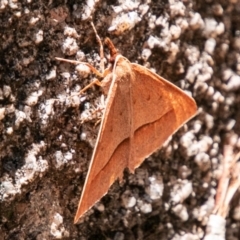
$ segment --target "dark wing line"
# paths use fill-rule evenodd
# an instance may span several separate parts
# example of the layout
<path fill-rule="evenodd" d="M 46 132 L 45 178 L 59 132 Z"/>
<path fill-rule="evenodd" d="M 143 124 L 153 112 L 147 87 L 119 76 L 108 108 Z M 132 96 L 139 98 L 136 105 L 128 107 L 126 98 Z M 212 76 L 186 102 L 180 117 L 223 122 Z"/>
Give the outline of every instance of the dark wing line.
<path fill-rule="evenodd" d="M 172 109 L 167 112 L 160 118 L 152 122 L 144 124 L 134 131 L 134 133 L 141 130 L 143 128 L 148 125 L 149 125 L 153 124 L 157 122 L 163 118 L 168 114 L 174 110 Z M 127 141 L 129 140 L 129 142 L 131 142 L 131 138 L 129 137 L 130 138 L 126 138 L 122 140 L 116 148 L 114 152 L 112 154 L 110 158 L 111 159 L 115 153 L 117 149 Z M 98 175 L 105 171 L 105 170 L 108 166 L 110 163 L 110 161 L 108 161 L 101 169 L 101 171 L 99 171 L 99 172 L 96 176 L 97 179 Z M 161 147 L 160 145 L 159 147 Z M 126 167 L 127 169 L 127 166 Z"/>

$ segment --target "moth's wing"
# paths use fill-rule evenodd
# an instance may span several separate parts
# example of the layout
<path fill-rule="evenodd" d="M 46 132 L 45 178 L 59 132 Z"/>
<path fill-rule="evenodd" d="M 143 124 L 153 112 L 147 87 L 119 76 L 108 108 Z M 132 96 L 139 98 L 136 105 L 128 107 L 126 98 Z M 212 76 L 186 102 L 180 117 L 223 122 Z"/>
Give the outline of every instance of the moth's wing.
<path fill-rule="evenodd" d="M 116 179 L 120 178 L 121 180 L 123 174 L 123 170 L 128 166 L 127 162 L 129 158 L 130 150 L 130 138 L 129 138 L 131 125 L 130 100 L 130 78 L 126 77 L 130 74 L 131 70 L 129 62 L 126 61 L 125 58 L 121 58 L 115 71 L 115 78 L 111 84 L 106 103 L 106 107 L 103 116 L 96 144 L 90 164 L 76 215 L 74 220 L 75 224 L 81 216 L 98 201 L 101 197 L 105 195 L 110 187 Z M 111 77 L 110 75 L 106 77 Z"/>
<path fill-rule="evenodd" d="M 135 76 L 133 81 L 131 83 L 133 110 L 132 116 L 133 120 L 134 135 L 133 146 L 134 156 L 133 161 L 129 162 L 128 168 L 132 171 L 141 164 L 144 159 L 162 146 L 164 142 L 186 122 L 196 114 L 197 108 L 195 101 L 180 89 L 168 81 L 145 68 L 137 64 L 132 63 L 131 66 Z"/>

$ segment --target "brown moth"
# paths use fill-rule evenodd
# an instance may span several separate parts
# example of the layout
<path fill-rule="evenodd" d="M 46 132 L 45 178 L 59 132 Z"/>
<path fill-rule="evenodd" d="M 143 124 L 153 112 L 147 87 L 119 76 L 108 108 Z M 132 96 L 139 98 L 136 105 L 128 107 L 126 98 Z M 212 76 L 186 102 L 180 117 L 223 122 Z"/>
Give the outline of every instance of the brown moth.
<path fill-rule="evenodd" d="M 176 86 L 142 66 L 131 62 L 120 54 L 114 46 L 110 39 L 106 38 L 105 43 L 109 49 L 111 57 L 110 61 L 113 65 L 100 73 L 88 63 L 84 63 L 98 76 L 104 78 L 101 82 L 96 80 L 80 92 L 85 91 L 91 84 L 99 84 L 107 95 L 106 106 L 101 122 L 99 132 L 80 200 L 74 222 L 75 223 L 99 200 L 106 194 L 109 188 L 117 179 L 122 180 L 124 168 L 128 168 L 132 173 L 142 163 L 144 159 L 162 146 L 165 141 L 185 123 L 196 114 L 197 108 L 195 101 Z M 92 25 L 100 46 L 101 65 L 104 70 L 103 57 L 103 49 L 102 44 L 93 24 Z M 80 62 L 55 58 L 59 60 L 76 63 Z"/>

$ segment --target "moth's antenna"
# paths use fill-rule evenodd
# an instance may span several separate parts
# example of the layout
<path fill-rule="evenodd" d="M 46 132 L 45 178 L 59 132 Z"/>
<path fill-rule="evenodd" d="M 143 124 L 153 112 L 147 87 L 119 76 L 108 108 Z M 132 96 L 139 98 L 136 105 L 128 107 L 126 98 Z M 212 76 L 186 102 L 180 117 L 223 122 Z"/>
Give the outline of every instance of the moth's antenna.
<path fill-rule="evenodd" d="M 96 36 L 96 38 L 99 44 L 100 50 L 100 65 L 101 73 L 103 73 L 105 69 L 104 62 L 104 56 L 103 45 L 101 40 L 92 21 L 90 22 Z"/>

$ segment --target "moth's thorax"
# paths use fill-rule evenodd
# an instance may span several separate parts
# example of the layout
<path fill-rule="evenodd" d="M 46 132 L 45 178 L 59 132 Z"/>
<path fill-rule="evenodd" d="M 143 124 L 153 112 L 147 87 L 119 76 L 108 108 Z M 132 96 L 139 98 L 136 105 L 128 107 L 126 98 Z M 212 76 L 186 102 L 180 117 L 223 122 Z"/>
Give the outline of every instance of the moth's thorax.
<path fill-rule="evenodd" d="M 111 67 L 108 70 L 107 68 L 108 73 L 102 81 L 101 84 L 104 94 L 107 95 L 111 84 L 114 79 L 115 83 L 116 84 L 120 84 L 127 81 L 127 82 L 134 78 L 134 73 L 131 68 L 131 64 L 128 59 L 127 59 L 121 55 L 119 55 L 115 58 L 115 62 L 113 62 Z"/>
<path fill-rule="evenodd" d="M 107 95 L 108 94 L 112 79 L 113 74 L 112 73 L 111 71 L 109 74 L 105 76 L 105 78 L 101 81 L 101 85 L 104 95 Z"/>
<path fill-rule="evenodd" d="M 134 74 L 131 68 L 131 64 L 128 59 L 122 56 L 123 55 L 119 55 L 116 58 L 113 68 L 113 73 L 116 77 L 116 82 L 129 81 L 133 78 L 133 74 Z"/>

